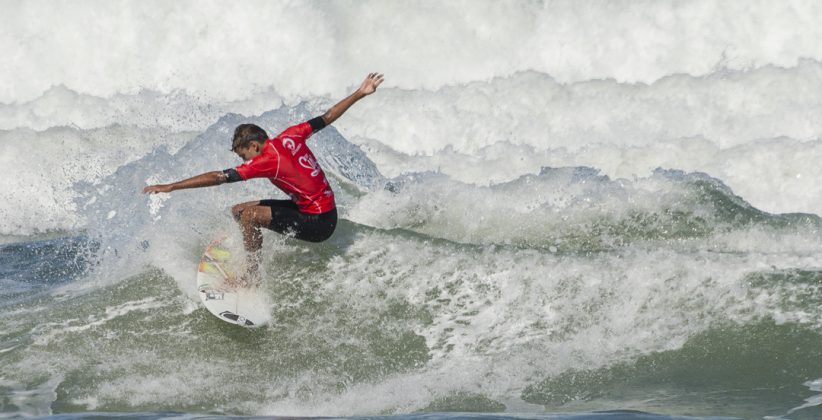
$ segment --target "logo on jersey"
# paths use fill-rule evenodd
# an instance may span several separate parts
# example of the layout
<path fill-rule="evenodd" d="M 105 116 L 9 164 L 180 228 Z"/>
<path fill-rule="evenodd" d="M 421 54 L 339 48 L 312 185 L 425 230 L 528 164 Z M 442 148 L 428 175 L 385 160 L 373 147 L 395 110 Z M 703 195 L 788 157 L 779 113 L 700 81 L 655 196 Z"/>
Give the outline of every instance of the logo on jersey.
<path fill-rule="evenodd" d="M 282 143 L 283 147 L 290 151 L 293 157 L 294 156 L 295 156 L 297 152 L 301 149 L 302 144 L 297 145 L 293 139 L 289 138 L 283 138 Z"/>
<path fill-rule="evenodd" d="M 298 160 L 299 164 L 304 168 L 312 170 L 309 176 L 315 177 L 319 174 L 321 170 L 319 165 L 313 157 L 307 154 L 302 156 Z"/>

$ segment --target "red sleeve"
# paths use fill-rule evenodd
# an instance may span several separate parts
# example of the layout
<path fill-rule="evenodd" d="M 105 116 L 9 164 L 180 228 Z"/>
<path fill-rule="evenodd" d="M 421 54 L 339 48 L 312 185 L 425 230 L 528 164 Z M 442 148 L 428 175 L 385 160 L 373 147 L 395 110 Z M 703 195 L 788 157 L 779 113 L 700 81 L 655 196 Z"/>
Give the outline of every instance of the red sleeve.
<path fill-rule="evenodd" d="M 263 177 L 272 178 L 277 176 L 278 166 L 278 162 L 274 159 L 267 155 L 260 155 L 234 168 L 243 180 L 247 180 L 253 178 L 258 178 Z"/>
<path fill-rule="evenodd" d="M 309 137 L 310 137 L 313 132 L 312 126 L 308 122 L 305 122 L 292 126 L 288 128 L 278 135 L 277 138 L 287 137 L 292 138 L 296 141 L 303 142 Z"/>

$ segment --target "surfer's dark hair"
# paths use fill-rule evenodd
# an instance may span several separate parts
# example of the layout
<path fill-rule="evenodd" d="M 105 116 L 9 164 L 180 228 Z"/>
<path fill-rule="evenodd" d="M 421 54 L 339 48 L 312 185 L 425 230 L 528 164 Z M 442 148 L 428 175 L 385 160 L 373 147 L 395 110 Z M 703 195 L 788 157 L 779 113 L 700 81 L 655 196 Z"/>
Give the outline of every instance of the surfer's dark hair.
<path fill-rule="evenodd" d="M 242 124 L 237 126 L 234 132 L 231 151 L 236 151 L 237 148 L 246 146 L 249 142 L 256 141 L 262 143 L 267 140 L 268 136 L 265 130 L 254 124 Z"/>

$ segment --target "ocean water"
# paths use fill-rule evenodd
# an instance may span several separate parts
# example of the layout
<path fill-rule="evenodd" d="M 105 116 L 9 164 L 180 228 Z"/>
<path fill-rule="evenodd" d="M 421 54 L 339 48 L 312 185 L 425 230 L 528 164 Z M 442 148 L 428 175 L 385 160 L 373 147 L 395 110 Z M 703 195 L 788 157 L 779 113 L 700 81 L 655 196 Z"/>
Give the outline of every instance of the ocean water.
<path fill-rule="evenodd" d="M 300 1 L 25 1 L 0 1 L 0 227 L 0 417 L 210 418 L 220 416 L 537 419 L 822 418 L 822 46 L 822 3 L 814 1 Z M 267 231 L 264 241 L 264 289 L 271 301 L 271 325 L 245 330 L 211 317 L 198 301 L 194 279 L 200 252 L 216 236 L 239 234 L 228 210 L 235 202 L 284 197 L 265 180 L 148 196 L 139 193 L 147 183 L 168 182 L 240 163 L 228 149 L 234 126 L 253 121 L 273 133 L 323 112 L 374 70 L 387 74 L 382 87 L 309 142 L 336 191 L 341 220 L 334 237 L 321 244 L 302 243 Z"/>

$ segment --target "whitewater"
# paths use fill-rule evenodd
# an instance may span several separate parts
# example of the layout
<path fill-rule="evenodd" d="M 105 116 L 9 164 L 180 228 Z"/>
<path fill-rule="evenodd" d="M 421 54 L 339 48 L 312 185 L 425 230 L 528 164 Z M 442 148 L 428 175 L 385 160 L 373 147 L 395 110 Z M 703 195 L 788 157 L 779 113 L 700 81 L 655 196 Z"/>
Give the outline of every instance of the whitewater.
<path fill-rule="evenodd" d="M 120 413 L 139 418 L 218 416 L 298 416 L 439 418 L 679 418 L 706 417 L 822 419 L 822 103 L 822 3 L 812 1 L 300 1 L 0 1 L 0 304 L 0 416 L 69 418 Z M 266 231 L 263 250 L 264 289 L 271 303 L 271 325 L 244 330 L 215 319 L 200 305 L 195 286 L 197 263 L 205 246 L 218 235 L 239 235 L 229 210 L 233 204 L 264 198 L 287 198 L 263 179 L 157 196 L 140 194 L 142 188 L 240 164 L 229 148 L 234 126 L 257 123 L 272 135 L 324 112 L 374 70 L 386 74 L 384 85 L 308 141 L 335 190 L 341 223 L 329 241 L 312 245 Z"/>

